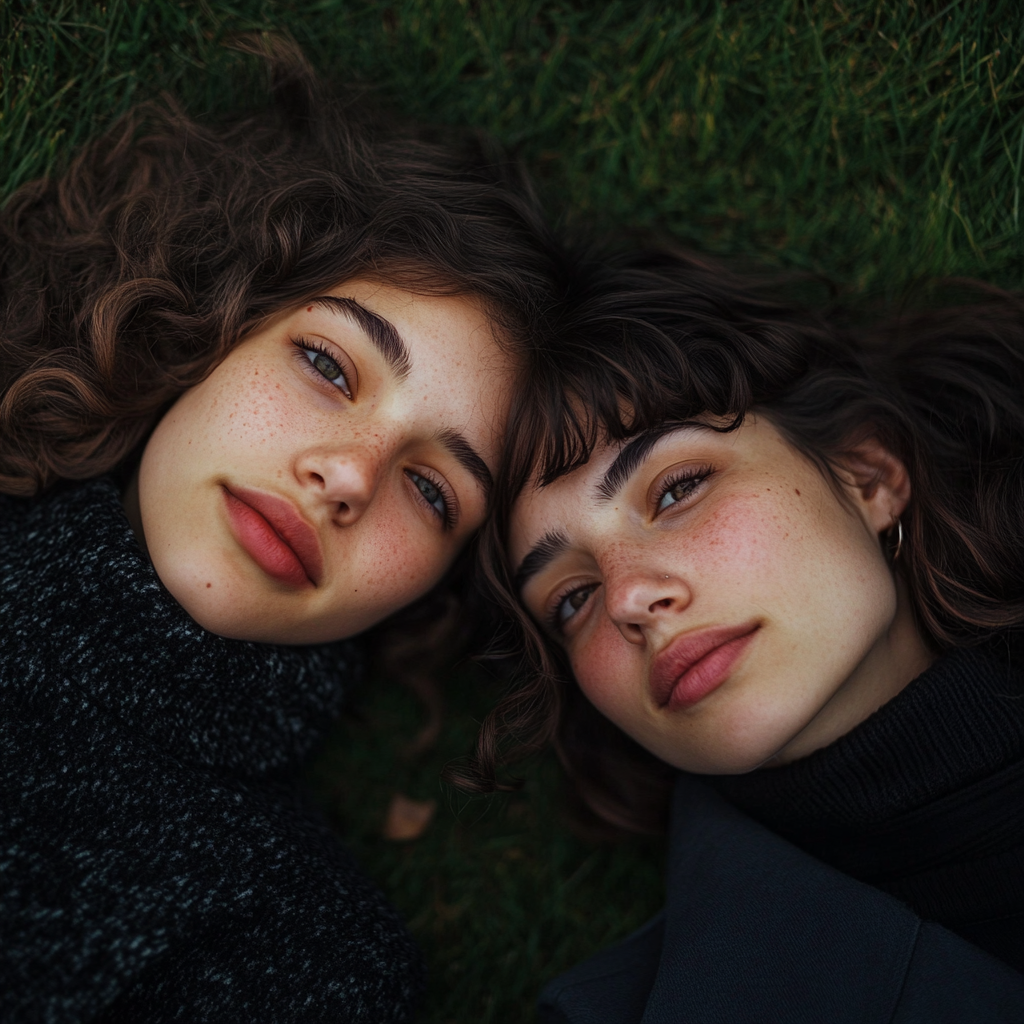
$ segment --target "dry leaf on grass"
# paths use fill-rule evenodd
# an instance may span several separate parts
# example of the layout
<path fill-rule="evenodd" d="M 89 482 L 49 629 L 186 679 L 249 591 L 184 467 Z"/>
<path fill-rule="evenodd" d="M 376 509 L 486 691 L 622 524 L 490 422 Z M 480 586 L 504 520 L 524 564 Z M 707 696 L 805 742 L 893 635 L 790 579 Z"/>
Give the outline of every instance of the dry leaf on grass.
<path fill-rule="evenodd" d="M 382 831 L 383 837 L 390 840 L 404 841 L 416 839 L 423 835 L 433 817 L 437 807 L 436 800 L 418 801 L 400 794 L 395 794 L 390 803 Z"/>

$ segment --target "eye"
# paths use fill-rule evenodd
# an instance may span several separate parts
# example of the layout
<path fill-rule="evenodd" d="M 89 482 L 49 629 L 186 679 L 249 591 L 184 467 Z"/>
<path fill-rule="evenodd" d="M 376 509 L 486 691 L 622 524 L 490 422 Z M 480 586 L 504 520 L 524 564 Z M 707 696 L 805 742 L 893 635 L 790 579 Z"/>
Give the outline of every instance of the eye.
<path fill-rule="evenodd" d="M 425 504 L 431 508 L 439 518 L 446 529 L 450 529 L 455 524 L 454 501 L 445 491 L 444 487 L 439 481 L 435 481 L 420 473 L 412 470 L 406 470 L 406 474 Z"/>
<path fill-rule="evenodd" d="M 686 469 L 671 476 L 662 483 L 656 495 L 657 499 L 655 506 L 657 514 L 674 505 L 685 501 L 693 495 L 704 481 L 710 476 L 712 471 L 710 467 L 705 466 Z"/>
<path fill-rule="evenodd" d="M 331 383 L 351 399 L 352 395 L 349 382 L 341 365 L 336 358 L 316 342 L 303 338 L 296 338 L 293 343 L 304 355 L 309 364 L 317 374 Z"/>
<path fill-rule="evenodd" d="M 598 584 L 589 584 L 582 587 L 578 587 L 564 594 L 556 600 L 550 617 L 552 626 L 557 632 L 561 632 L 565 625 L 586 603 L 592 594 L 596 591 Z"/>

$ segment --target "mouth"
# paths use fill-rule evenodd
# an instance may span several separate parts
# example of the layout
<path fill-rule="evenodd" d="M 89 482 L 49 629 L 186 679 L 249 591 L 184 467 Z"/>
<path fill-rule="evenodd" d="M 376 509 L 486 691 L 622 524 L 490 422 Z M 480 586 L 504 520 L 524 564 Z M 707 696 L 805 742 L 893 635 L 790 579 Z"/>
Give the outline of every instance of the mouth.
<path fill-rule="evenodd" d="M 322 575 L 323 559 L 317 534 L 289 501 L 275 495 L 247 489 L 222 485 L 225 504 L 231 529 L 237 541 L 260 569 L 273 579 L 295 589 L 318 586 Z"/>
<path fill-rule="evenodd" d="M 726 681 L 735 663 L 745 650 L 759 628 L 759 623 L 748 623 L 742 626 L 713 628 L 687 633 L 677 638 L 655 657 L 651 669 L 649 683 L 652 697 L 658 706 L 670 710 L 689 707 L 697 703 Z"/>

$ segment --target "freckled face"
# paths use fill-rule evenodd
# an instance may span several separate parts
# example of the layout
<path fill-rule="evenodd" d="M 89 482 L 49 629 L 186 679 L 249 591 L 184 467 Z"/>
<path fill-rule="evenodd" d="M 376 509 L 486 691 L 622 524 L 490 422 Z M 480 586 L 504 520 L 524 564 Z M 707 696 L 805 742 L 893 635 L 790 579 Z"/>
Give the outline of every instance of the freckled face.
<path fill-rule="evenodd" d="M 509 552 L 523 582 L 521 596 L 530 611 L 566 649 L 579 686 L 595 706 L 647 749 L 676 767 L 702 773 L 743 773 L 769 760 L 790 761 L 832 741 L 869 715 L 926 666 L 929 657 L 883 553 L 879 534 L 903 509 L 886 490 L 849 488 L 849 503 L 842 501 L 816 467 L 789 445 L 767 420 L 750 415 L 739 429 L 726 434 L 691 426 L 664 436 L 615 490 L 608 473 L 621 449 L 600 449 L 586 466 L 544 488 L 528 490 L 515 505 Z"/>
<path fill-rule="evenodd" d="M 418 295 L 373 281 L 356 280 L 283 315 L 239 344 L 202 383 L 186 392 L 161 420 L 144 450 L 138 480 L 141 527 L 160 581 L 199 624 L 223 636 L 266 642 L 315 643 L 356 635 L 432 588 L 485 516 L 489 475 L 494 473 L 513 372 L 479 303 L 472 298 Z"/>

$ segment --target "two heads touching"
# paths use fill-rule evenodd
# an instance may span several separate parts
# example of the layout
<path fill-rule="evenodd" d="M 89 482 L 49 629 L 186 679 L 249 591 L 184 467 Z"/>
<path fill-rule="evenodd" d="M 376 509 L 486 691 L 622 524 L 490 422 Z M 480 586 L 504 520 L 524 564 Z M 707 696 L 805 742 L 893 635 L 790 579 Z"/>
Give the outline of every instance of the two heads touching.
<path fill-rule="evenodd" d="M 0 488 L 29 496 L 61 480 L 119 473 L 128 519 L 166 589 L 199 625 L 219 635 L 266 644 L 318 644 L 358 635 L 435 590 L 472 545 L 493 598 L 514 623 L 525 666 L 517 689 L 486 723 L 466 785 L 493 789 L 505 732 L 555 744 L 606 819 L 644 826 L 622 785 L 629 764 L 719 775 L 794 760 L 834 741 L 896 694 L 943 650 L 1017 622 L 1021 555 L 993 529 L 1011 512 L 1006 454 L 1019 437 L 1019 309 L 1000 294 L 960 311 L 855 333 L 711 265 L 668 250 L 629 253 L 567 247 L 548 228 L 529 185 L 480 140 L 438 138 L 361 116 L 285 65 L 273 110 L 227 125 L 203 128 L 179 112 L 144 108 L 83 152 L 61 180 L 24 189 L 10 207 L 6 260 L 27 287 L 10 305 L 6 330 Z M 63 225 L 34 221 L 44 189 L 60 190 Z M 40 319 L 62 304 L 75 311 L 62 328 L 40 329 Z"/>

